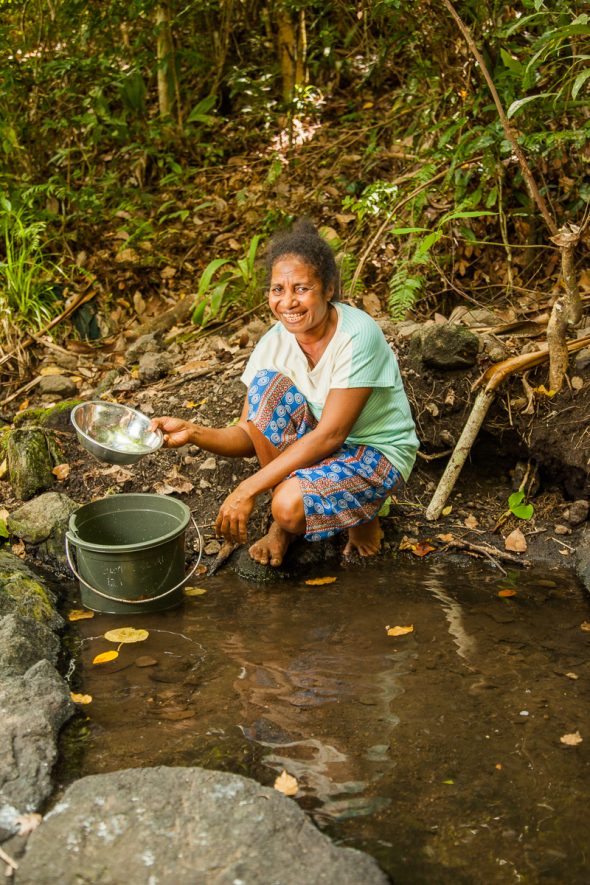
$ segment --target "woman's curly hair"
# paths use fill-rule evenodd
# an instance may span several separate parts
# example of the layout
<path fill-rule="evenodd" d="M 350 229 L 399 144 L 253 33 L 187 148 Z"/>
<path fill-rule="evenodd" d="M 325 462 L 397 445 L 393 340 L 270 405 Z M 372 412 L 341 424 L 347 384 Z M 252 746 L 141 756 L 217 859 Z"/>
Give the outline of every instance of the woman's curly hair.
<path fill-rule="evenodd" d="M 264 253 L 268 285 L 270 281 L 274 264 L 280 259 L 288 255 L 294 255 L 314 268 L 321 281 L 324 292 L 333 286 L 334 290 L 333 300 L 338 299 L 340 287 L 339 273 L 332 248 L 320 235 L 314 224 L 308 218 L 302 218 L 295 222 L 291 229 L 279 232 L 272 237 L 267 246 Z"/>

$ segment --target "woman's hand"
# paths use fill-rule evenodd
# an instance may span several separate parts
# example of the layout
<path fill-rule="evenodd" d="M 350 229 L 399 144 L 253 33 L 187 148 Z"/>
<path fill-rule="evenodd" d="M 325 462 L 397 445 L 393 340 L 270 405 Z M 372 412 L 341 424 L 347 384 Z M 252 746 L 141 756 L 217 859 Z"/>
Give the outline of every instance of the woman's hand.
<path fill-rule="evenodd" d="M 241 484 L 226 497 L 219 510 L 215 525 L 216 533 L 232 543 L 244 543 L 247 539 L 247 524 L 255 504 L 256 495 L 249 493 L 245 484 Z"/>
<path fill-rule="evenodd" d="M 158 429 L 162 431 L 164 439 L 164 447 L 177 448 L 185 445 L 193 441 L 193 436 L 195 428 L 194 424 L 185 420 L 168 416 L 152 419 L 150 426 L 150 430 L 154 431 Z"/>

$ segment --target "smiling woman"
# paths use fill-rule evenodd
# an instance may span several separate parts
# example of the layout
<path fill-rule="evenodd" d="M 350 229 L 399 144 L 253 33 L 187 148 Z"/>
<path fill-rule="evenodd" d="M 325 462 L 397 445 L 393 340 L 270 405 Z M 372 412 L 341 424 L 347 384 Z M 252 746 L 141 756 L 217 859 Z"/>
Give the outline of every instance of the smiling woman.
<path fill-rule="evenodd" d="M 191 441 L 207 451 L 228 456 L 257 456 L 260 468 L 232 492 L 221 505 L 216 523 L 217 532 L 227 540 L 246 542 L 248 521 L 258 495 L 272 489 L 272 523 L 268 533 L 250 547 L 250 554 L 256 561 L 278 567 L 291 541 L 300 534 L 312 542 L 348 530 L 345 554 L 355 551 L 366 557 L 379 551 L 382 534 L 377 514 L 384 500 L 411 472 L 418 444 L 397 361 L 376 322 L 362 311 L 338 301 L 339 287 L 338 274 L 332 250 L 309 221 L 304 220 L 272 239 L 266 251 L 269 307 L 278 321 L 257 344 L 242 376 L 247 391 L 240 421 L 233 427 L 214 429 L 171 417 L 155 418 L 151 427 L 163 430 L 165 446 L 178 447 Z"/>

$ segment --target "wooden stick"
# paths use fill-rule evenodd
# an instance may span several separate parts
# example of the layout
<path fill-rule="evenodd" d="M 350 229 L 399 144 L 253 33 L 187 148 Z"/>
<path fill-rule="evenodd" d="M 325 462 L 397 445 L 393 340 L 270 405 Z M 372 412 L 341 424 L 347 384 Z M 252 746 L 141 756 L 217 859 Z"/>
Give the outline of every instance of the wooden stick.
<path fill-rule="evenodd" d="M 0 847 L 0 857 L 8 866 L 12 871 L 16 871 L 18 868 L 18 863 L 15 861 Z M 11 875 L 11 873 L 7 873 L 7 875 Z"/>

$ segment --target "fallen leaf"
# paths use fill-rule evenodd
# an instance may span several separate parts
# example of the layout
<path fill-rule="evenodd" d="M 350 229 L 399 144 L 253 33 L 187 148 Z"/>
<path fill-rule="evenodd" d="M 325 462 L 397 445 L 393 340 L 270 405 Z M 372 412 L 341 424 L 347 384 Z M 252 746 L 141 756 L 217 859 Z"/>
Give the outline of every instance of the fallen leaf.
<path fill-rule="evenodd" d="M 24 542 L 22 540 L 12 545 L 11 549 L 13 554 L 20 558 L 24 558 L 26 554 L 26 550 Z"/>
<path fill-rule="evenodd" d="M 585 621 L 580 625 L 583 632 L 590 632 L 590 622 L 586 621 Z"/>
<path fill-rule="evenodd" d="M 399 636 L 404 635 L 410 633 L 414 631 L 413 625 L 406 626 L 402 626 L 386 627 L 387 635 L 392 636 Z"/>
<path fill-rule="evenodd" d="M 297 793 L 299 788 L 296 778 L 290 775 L 284 769 L 275 780 L 274 785 L 275 789 L 287 796 L 295 796 Z"/>
<path fill-rule="evenodd" d="M 91 695 L 87 694 L 82 694 L 70 692 L 70 697 L 73 702 L 82 705 L 90 704 L 93 699 Z"/>
<path fill-rule="evenodd" d="M 579 376 L 575 376 L 571 378 L 571 385 L 573 389 L 577 391 L 581 390 L 584 386 L 584 380 Z"/>
<path fill-rule="evenodd" d="M 451 514 L 452 510 L 452 505 L 447 505 L 449 506 L 444 507 L 441 512 L 443 516 L 447 516 Z"/>
<path fill-rule="evenodd" d="M 119 652 L 115 650 L 111 650 L 99 654 L 93 659 L 92 664 L 100 664 L 108 662 L 114 660 L 119 657 Z"/>
<path fill-rule="evenodd" d="M 549 398 L 551 398 L 555 395 L 557 391 L 549 389 L 549 391 L 544 385 L 540 385 L 540 386 L 533 388 L 533 392 Z"/>
<path fill-rule="evenodd" d="M 520 528 L 516 528 L 505 538 L 504 545 L 507 551 L 518 553 L 524 553 L 528 548 L 526 540 Z"/>
<path fill-rule="evenodd" d="M 568 672 L 564 675 L 568 678 L 573 680 L 577 680 L 579 678 L 577 674 L 573 672 Z"/>
<path fill-rule="evenodd" d="M 336 581 L 337 579 L 336 577 L 332 577 L 326 576 L 327 577 L 314 578 L 306 580 L 304 584 L 315 586 L 330 584 Z"/>
<path fill-rule="evenodd" d="M 501 763 L 497 763 L 495 766 L 496 769 L 498 770 L 502 770 L 503 767 Z"/>
<path fill-rule="evenodd" d="M 445 534 L 439 534 L 436 536 L 438 540 L 440 540 L 444 542 L 444 543 L 448 543 L 454 541 L 454 535 L 451 533 L 447 533 Z"/>
<path fill-rule="evenodd" d="M 417 543 L 417 539 L 404 535 L 399 544 L 399 550 L 412 550 Z"/>
<path fill-rule="evenodd" d="M 573 733 L 565 734 L 560 737 L 560 742 L 567 746 L 575 746 L 581 743 L 583 739 L 578 730 Z"/>
<path fill-rule="evenodd" d="M 130 481 L 133 477 L 131 472 L 117 465 L 112 465 L 114 466 L 102 470 L 102 474 L 105 475 L 112 476 L 115 483 L 120 484 Z"/>
<path fill-rule="evenodd" d="M 24 411 L 28 408 L 30 403 L 29 399 L 24 399 L 20 404 L 18 408 L 18 411 Z"/>
<path fill-rule="evenodd" d="M 517 595 L 515 590 L 508 588 L 504 588 L 499 591 L 497 595 L 503 598 L 507 598 L 512 597 Z"/>
<path fill-rule="evenodd" d="M 55 466 L 52 470 L 52 474 L 56 476 L 59 481 L 64 481 L 69 476 L 70 472 L 70 464 L 65 463 Z"/>
<path fill-rule="evenodd" d="M 473 515 L 469 515 L 469 516 L 465 518 L 464 523 L 465 526 L 470 529 L 475 529 L 479 524 L 477 519 Z"/>
<path fill-rule="evenodd" d="M 412 553 L 417 556 L 422 557 L 435 550 L 435 547 L 426 542 L 420 542 L 412 546 Z"/>
<path fill-rule="evenodd" d="M 149 636 L 149 632 L 144 629 L 137 629 L 130 627 L 124 627 L 109 631 L 104 634 L 104 638 L 111 642 L 123 644 L 139 642 L 146 640 Z"/>
<path fill-rule="evenodd" d="M 24 813 L 15 818 L 16 822 L 19 826 L 18 835 L 23 836 L 27 835 L 35 830 L 39 826 L 42 821 L 42 815 L 34 812 Z"/>
<path fill-rule="evenodd" d="M 55 365 L 43 366 L 39 371 L 39 375 L 43 377 L 48 376 L 63 375 L 65 370 Z"/>
<path fill-rule="evenodd" d="M 202 596 L 208 592 L 206 588 L 192 587 L 184 587 L 184 595 L 191 597 Z"/>
<path fill-rule="evenodd" d="M 193 359 L 175 369 L 176 373 L 184 374 L 204 368 L 205 368 L 211 365 L 211 360 Z"/>
<path fill-rule="evenodd" d="M 96 612 L 87 610 L 72 610 L 67 614 L 68 621 L 73 622 L 80 620 L 94 618 Z"/>

